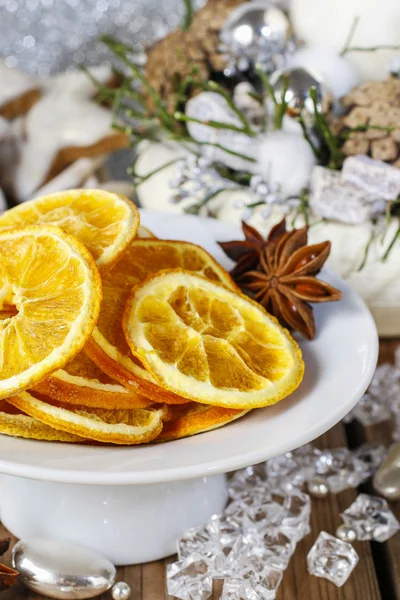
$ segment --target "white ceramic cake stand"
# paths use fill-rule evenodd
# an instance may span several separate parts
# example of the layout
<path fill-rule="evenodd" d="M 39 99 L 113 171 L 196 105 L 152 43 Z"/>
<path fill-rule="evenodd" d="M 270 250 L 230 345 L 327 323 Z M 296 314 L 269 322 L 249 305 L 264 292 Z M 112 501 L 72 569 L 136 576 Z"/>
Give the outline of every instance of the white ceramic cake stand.
<path fill-rule="evenodd" d="M 217 430 L 174 442 L 136 447 L 95 447 L 41 442 L 0 436 L 0 516 L 5 526 L 18 538 L 37 535 L 53 537 L 81 543 L 97 550 L 119 565 L 140 563 L 161 558 L 174 553 L 179 535 L 187 528 L 203 524 L 212 514 L 220 512 L 227 499 L 225 472 L 257 463 L 295 448 L 318 437 L 345 416 L 357 402 L 370 382 L 376 365 L 378 344 L 375 325 L 363 301 L 336 276 L 324 271 L 323 277 L 344 291 L 344 300 L 316 308 L 317 339 L 310 343 L 301 341 L 306 367 L 304 380 L 296 392 L 275 406 L 254 411 L 237 421 Z M 215 241 L 240 238 L 238 228 L 215 220 L 144 212 L 141 221 L 161 237 L 188 240 L 202 245 L 229 269 L 230 264 Z"/>

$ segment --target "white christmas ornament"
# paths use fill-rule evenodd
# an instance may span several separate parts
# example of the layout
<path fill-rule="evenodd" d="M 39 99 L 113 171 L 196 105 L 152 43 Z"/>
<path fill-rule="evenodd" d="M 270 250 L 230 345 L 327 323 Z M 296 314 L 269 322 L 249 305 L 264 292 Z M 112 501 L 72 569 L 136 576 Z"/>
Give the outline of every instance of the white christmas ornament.
<path fill-rule="evenodd" d="M 308 142 L 300 135 L 283 131 L 274 131 L 259 139 L 257 146 L 257 166 L 256 171 L 262 175 L 269 185 L 279 188 L 279 195 L 284 198 L 299 195 L 303 188 L 307 187 L 311 174 L 313 168 L 316 163 L 316 159 Z"/>
<path fill-rule="evenodd" d="M 351 65 L 348 59 L 339 55 L 335 50 L 326 46 L 320 46 L 316 45 L 299 49 L 289 58 L 288 67 L 299 67 L 304 68 L 314 73 L 326 81 L 335 99 L 336 100 L 345 95 L 355 86 L 359 83 L 359 78 L 353 65 Z"/>
<path fill-rule="evenodd" d="M 142 206 L 149 209 L 180 213 L 187 204 L 184 202 L 177 204 L 171 202 L 172 191 L 169 184 L 176 174 L 176 164 L 165 165 L 180 158 L 187 156 L 189 154 L 180 146 L 173 143 L 157 143 L 146 140 L 139 143 L 136 149 L 138 157 L 135 164 L 135 173 L 141 177 L 145 177 L 154 171 L 156 171 L 152 176 L 136 186 L 136 192 L 139 200 Z M 190 205 L 190 198 L 188 202 Z"/>
<path fill-rule="evenodd" d="M 358 17 L 358 22 L 351 40 L 351 47 L 374 47 L 378 45 L 393 46 L 399 46 L 400 14 L 400 0 L 385 0 L 379 3 L 375 0 L 292 0 L 291 9 L 291 17 L 297 36 L 310 45 L 319 45 L 328 47 L 340 53 L 345 46 L 354 22 Z M 368 51 L 356 51 L 346 54 L 346 58 L 355 68 L 362 81 L 371 79 L 380 80 L 384 78 L 392 60 L 400 55 L 400 51 L 391 49 L 372 52 Z"/>
<path fill-rule="evenodd" d="M 204 154 L 212 161 L 218 161 L 235 170 L 249 170 L 254 171 L 254 164 L 250 161 L 234 155 L 214 145 L 217 144 L 232 151 L 254 159 L 254 138 L 242 133 L 230 130 L 201 124 L 194 122 L 188 122 L 187 126 L 190 136 L 198 142 L 209 144 L 203 147 Z M 202 92 L 187 102 L 186 107 L 186 116 L 203 121 L 214 121 L 240 128 L 244 127 L 239 118 L 220 94 L 213 92 Z"/>

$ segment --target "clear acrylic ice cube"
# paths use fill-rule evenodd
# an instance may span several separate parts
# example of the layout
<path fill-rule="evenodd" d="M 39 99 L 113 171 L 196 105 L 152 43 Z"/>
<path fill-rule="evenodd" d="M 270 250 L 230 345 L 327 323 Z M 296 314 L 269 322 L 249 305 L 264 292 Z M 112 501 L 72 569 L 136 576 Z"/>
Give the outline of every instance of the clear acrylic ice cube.
<path fill-rule="evenodd" d="M 316 475 L 324 479 L 329 489 L 333 493 L 338 493 L 348 488 L 357 487 L 365 478 L 365 474 L 367 469 L 364 463 L 353 455 L 347 448 L 339 448 L 335 449 L 322 451 L 318 457 L 316 463 Z"/>
<path fill-rule="evenodd" d="M 370 426 L 390 419 L 390 409 L 385 397 L 380 396 L 370 393 L 365 393 L 362 397 L 352 411 L 353 417 L 363 425 L 366 426 Z"/>
<path fill-rule="evenodd" d="M 365 472 L 364 477 L 365 479 L 371 476 L 380 465 L 383 461 L 387 453 L 387 452 L 384 446 L 380 444 L 375 444 L 365 443 L 353 451 L 353 457 L 361 461 L 365 466 Z"/>
<path fill-rule="evenodd" d="M 168 565 L 167 570 L 167 589 L 169 594 L 183 600 L 206 600 L 212 595 L 212 578 L 208 563 L 201 555 L 193 554 L 183 560 Z"/>
<path fill-rule="evenodd" d="M 259 493 L 268 495 L 269 491 L 269 487 L 267 480 L 264 464 L 259 464 L 236 471 L 230 479 L 228 483 L 228 492 L 230 497 L 235 500 L 254 492 L 256 487 L 258 489 Z"/>
<path fill-rule="evenodd" d="M 208 556 L 210 552 L 212 544 L 209 533 L 204 526 L 187 530 L 178 542 L 178 556 L 180 560 L 183 560 L 194 553 L 196 553 L 202 556 Z"/>
<path fill-rule="evenodd" d="M 215 515 L 205 526 L 188 530 L 178 542 L 178 555 L 181 560 L 190 556 L 194 553 L 201 556 L 206 559 L 209 565 L 213 576 L 218 578 L 224 576 L 226 568 L 226 559 L 242 532 L 241 528 L 230 522 L 226 516 L 222 516 Z"/>
<path fill-rule="evenodd" d="M 286 532 L 277 527 L 272 527 L 254 536 L 250 535 L 244 534 L 244 538 L 252 544 L 252 552 L 267 564 L 281 570 L 285 570 L 295 549 L 297 541 L 291 532 Z"/>
<path fill-rule="evenodd" d="M 305 478 L 304 474 L 298 463 L 292 453 L 291 451 L 284 454 L 273 458 L 266 462 L 266 471 L 268 479 L 271 482 L 274 489 L 281 489 L 284 491 L 289 491 L 295 488 L 300 488 L 304 485 Z"/>
<path fill-rule="evenodd" d="M 357 564 L 359 559 L 358 555 L 351 544 L 340 540 L 326 532 L 322 531 L 311 549 L 307 557 L 308 570 L 310 574 L 327 579 L 339 587 L 344 584 Z"/>
<path fill-rule="evenodd" d="M 307 444 L 300 447 L 293 451 L 292 454 L 296 461 L 299 467 L 302 471 L 306 481 L 310 480 L 315 474 L 315 469 L 316 461 L 321 452 L 320 450 L 312 446 L 312 444 Z"/>
<path fill-rule="evenodd" d="M 225 579 L 221 600 L 275 600 L 276 593 L 282 579 L 282 571 L 266 565 L 261 568 L 254 569 L 252 565 L 248 565 L 238 570 L 237 574 L 233 577 Z"/>
<path fill-rule="evenodd" d="M 390 509 L 386 500 L 380 497 L 364 494 L 360 494 L 347 510 L 341 513 L 341 518 L 345 524 L 351 527 L 356 532 L 357 540 L 373 540 L 379 542 L 384 542 L 397 532 L 400 528 L 400 524 Z"/>

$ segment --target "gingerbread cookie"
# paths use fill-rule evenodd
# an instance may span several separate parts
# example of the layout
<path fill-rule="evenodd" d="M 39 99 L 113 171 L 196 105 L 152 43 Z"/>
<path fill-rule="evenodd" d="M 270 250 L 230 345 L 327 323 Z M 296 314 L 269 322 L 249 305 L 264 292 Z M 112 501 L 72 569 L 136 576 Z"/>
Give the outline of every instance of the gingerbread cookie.
<path fill-rule="evenodd" d="M 111 111 L 91 100 L 97 88 L 88 78 L 86 74 L 77 72 L 59 76 L 48 81 L 45 87 L 47 91 L 26 115 L 24 123 L 24 140 L 21 147 L 21 154 L 14 181 L 14 193 L 18 202 L 30 199 L 41 187 L 50 182 L 68 167 L 80 159 L 98 157 L 128 146 L 129 142 L 128 136 L 113 129 L 113 116 Z M 92 70 L 93 77 L 106 84 L 112 73 L 107 67 L 100 67 Z"/>
<path fill-rule="evenodd" d="M 36 79 L 13 68 L 8 68 L 3 59 L 0 58 L 0 116 L 6 119 L 10 120 L 24 114 L 37 102 L 41 95 L 41 89 Z"/>

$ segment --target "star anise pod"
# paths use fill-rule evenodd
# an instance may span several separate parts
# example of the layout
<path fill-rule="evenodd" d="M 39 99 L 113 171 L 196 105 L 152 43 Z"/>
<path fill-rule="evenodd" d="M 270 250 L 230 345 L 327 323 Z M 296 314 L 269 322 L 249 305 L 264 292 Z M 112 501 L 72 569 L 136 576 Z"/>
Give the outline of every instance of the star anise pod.
<path fill-rule="evenodd" d="M 5 590 L 9 588 L 16 583 L 19 573 L 15 570 L 5 565 L 0 563 L 0 592 Z M 0 541 L 0 557 L 9 549 L 10 542 L 10 538 L 6 538 Z"/>
<path fill-rule="evenodd" d="M 311 303 L 327 302 L 340 300 L 343 294 L 337 289 L 316 277 L 329 255 L 331 246 L 329 241 L 307 247 L 307 227 L 287 231 L 284 219 L 271 230 L 266 241 L 254 228 L 243 227 L 247 240 L 227 242 L 221 245 L 229 257 L 238 262 L 230 274 L 242 290 L 248 293 L 261 304 L 285 326 L 298 331 L 309 340 L 315 338 L 315 323 Z"/>
<path fill-rule="evenodd" d="M 260 260 L 260 255 L 267 243 L 272 243 L 273 239 L 278 238 L 285 230 L 285 225 L 284 221 L 272 230 L 267 240 L 254 228 L 242 221 L 242 229 L 246 240 L 242 240 L 223 242 L 218 243 L 230 259 L 237 263 L 231 272 L 233 278 L 239 277 L 250 270 L 258 268 Z"/>

